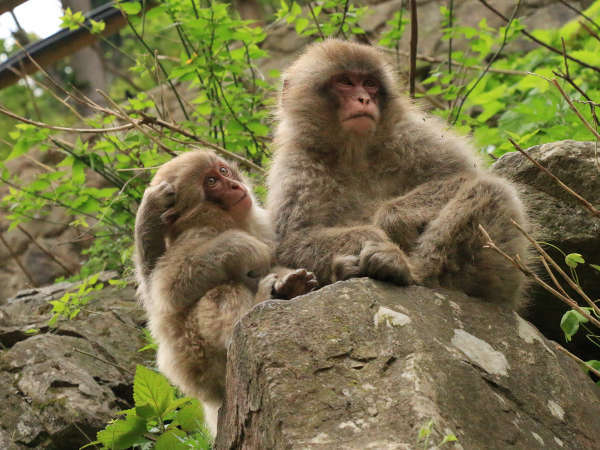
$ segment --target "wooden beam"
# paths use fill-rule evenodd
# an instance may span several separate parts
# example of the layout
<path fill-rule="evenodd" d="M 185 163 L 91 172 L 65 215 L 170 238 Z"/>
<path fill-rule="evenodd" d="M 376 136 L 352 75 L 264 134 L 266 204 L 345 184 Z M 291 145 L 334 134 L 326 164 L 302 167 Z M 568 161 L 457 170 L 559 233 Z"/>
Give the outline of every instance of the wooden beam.
<path fill-rule="evenodd" d="M 12 10 L 19 5 L 26 2 L 28 0 L 0 0 L 0 14 L 7 12 Z"/>
<path fill-rule="evenodd" d="M 0 64 L 0 89 L 16 83 L 20 78 L 14 71 L 15 70 L 22 74 L 33 74 L 39 69 L 31 62 L 30 57 L 36 61 L 41 67 L 46 67 L 63 58 L 97 41 L 99 37 L 90 33 L 85 29 L 81 27 L 76 30 L 63 29 L 45 39 L 36 42 L 29 45 L 23 50 L 13 55 Z M 113 6 L 114 1 L 95 9 L 86 14 L 86 25 L 91 27 L 88 20 L 103 21 L 107 24 L 102 35 L 107 36 L 112 35 L 125 26 L 127 22 L 121 11 Z M 147 10 L 155 6 L 157 2 L 147 2 Z"/>

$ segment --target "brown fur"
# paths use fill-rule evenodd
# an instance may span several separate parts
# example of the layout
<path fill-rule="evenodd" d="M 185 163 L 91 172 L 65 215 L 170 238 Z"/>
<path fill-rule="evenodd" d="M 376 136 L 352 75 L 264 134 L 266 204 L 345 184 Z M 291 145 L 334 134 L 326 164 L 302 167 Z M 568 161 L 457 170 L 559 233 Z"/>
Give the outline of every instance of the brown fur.
<path fill-rule="evenodd" d="M 368 276 L 401 284 L 415 283 L 460 289 L 469 294 L 516 307 L 522 299 L 524 277 L 500 256 L 485 247 L 477 225 L 482 224 L 501 249 L 512 255 L 527 256 L 527 242 L 510 224 L 511 217 L 525 225 L 527 221 L 523 207 L 510 183 L 481 169 L 468 142 L 448 131 L 446 125 L 421 113 L 400 94 L 394 74 L 377 50 L 369 46 L 334 40 L 329 40 L 309 47 L 285 73 L 277 117 L 279 122 L 275 136 L 276 152 L 269 176 L 268 208 L 272 216 L 279 241 L 277 256 L 280 262 L 291 267 L 302 266 L 314 271 L 322 284 L 355 276 Z M 380 81 L 378 100 L 380 115 L 375 131 L 359 138 L 351 133 L 342 133 L 336 113 L 339 103 L 328 87 L 331 77 L 346 72 L 372 75 Z"/>
<path fill-rule="evenodd" d="M 272 274 L 272 240 L 274 236 L 264 211 L 254 203 L 244 223 L 236 223 L 228 213 L 218 205 L 206 199 L 202 182 L 206 169 L 221 160 L 211 151 L 195 151 L 181 155 L 162 166 L 158 171 L 146 191 L 136 217 L 135 236 L 136 255 L 135 260 L 139 296 L 147 312 L 149 329 L 158 344 L 157 363 L 160 370 L 187 395 L 199 398 L 204 401 L 209 428 L 215 434 L 217 413 L 223 398 L 227 346 L 234 324 L 255 304 L 271 297 L 288 298 L 305 293 L 316 286 L 314 276 L 304 270 L 289 270 L 278 268 Z M 228 164 L 236 179 L 247 184 L 235 167 Z"/>

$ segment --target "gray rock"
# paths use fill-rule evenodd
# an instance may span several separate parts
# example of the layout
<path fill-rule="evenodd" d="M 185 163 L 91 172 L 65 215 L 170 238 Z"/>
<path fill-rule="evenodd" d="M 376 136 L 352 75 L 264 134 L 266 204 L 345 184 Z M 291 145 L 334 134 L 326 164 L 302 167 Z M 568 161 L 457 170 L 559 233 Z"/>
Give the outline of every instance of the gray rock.
<path fill-rule="evenodd" d="M 56 285 L 24 291 L 0 307 L 0 343 L 3 349 L 0 355 L 0 397 L 2 401 L 2 420 L 0 426 L 0 448 L 13 449 L 38 448 L 75 449 L 95 439 L 97 430 L 103 429 L 116 412 L 132 406 L 132 382 L 136 363 L 148 364 L 153 356 L 137 352 L 144 344 L 139 329 L 143 315 L 135 302 L 133 288 L 119 289 L 108 287 L 96 294 L 74 320 L 59 322 L 55 330 L 46 326 L 51 316 L 51 306 L 47 301 L 59 299 L 66 290 L 76 288 L 76 284 L 64 282 Z M 99 278 L 105 281 L 116 274 L 107 273 Z M 38 333 L 30 333 L 31 329 L 38 329 Z"/>
<path fill-rule="evenodd" d="M 256 306 L 236 327 L 229 351 L 226 400 L 220 416 L 216 449 L 397 449 L 426 448 L 416 442 L 419 429 L 433 419 L 433 428 L 427 449 L 439 444 L 445 435 L 454 433 L 459 443 L 445 444 L 444 448 L 484 449 L 537 448 L 592 449 L 598 442 L 600 426 L 600 406 L 598 389 L 577 364 L 560 352 L 531 325 L 512 312 L 453 291 L 415 287 L 402 288 L 368 279 L 356 279 L 334 284 L 289 302 L 273 301 Z"/>
<path fill-rule="evenodd" d="M 534 236 L 536 240 L 552 245 L 544 245 L 546 251 L 567 270 L 562 254 L 551 246 L 559 247 L 565 253 L 581 253 L 587 263 L 600 264 L 600 219 L 595 217 L 576 200 L 547 175 L 536 167 L 517 151 L 503 155 L 493 166 L 494 171 L 514 181 L 529 211 L 534 227 Z M 556 176 L 598 208 L 600 208 L 600 168 L 595 143 L 566 140 L 533 147 L 526 151 Z M 547 337 L 565 342 L 559 326 L 560 318 L 568 307 L 540 288 L 534 287 L 531 295 L 532 299 L 530 309 L 524 313 Z M 600 273 L 587 265 L 581 265 L 577 270 L 582 286 L 591 298 L 600 298 Z M 598 359 L 598 349 L 579 332 L 572 343 L 566 344 L 569 349 L 575 351 L 586 359 Z M 538 273 L 546 273 L 541 264 L 538 268 Z M 573 298 L 579 297 L 575 293 Z"/>

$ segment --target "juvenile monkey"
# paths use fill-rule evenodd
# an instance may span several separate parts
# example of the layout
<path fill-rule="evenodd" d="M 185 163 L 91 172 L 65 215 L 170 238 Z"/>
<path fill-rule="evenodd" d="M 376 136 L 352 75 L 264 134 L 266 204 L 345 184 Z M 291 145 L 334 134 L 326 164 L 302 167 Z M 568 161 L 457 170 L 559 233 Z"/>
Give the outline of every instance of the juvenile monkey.
<path fill-rule="evenodd" d="M 278 125 L 275 135 L 276 150 L 269 176 L 268 209 L 272 216 L 279 241 L 277 256 L 282 264 L 313 270 L 321 284 L 358 276 L 367 276 L 404 285 L 413 283 L 454 288 L 496 302 L 506 302 L 517 308 L 524 282 L 522 274 L 493 251 L 486 249 L 478 225 L 482 224 L 500 247 L 509 254 L 526 257 L 527 242 L 510 224 L 511 217 L 522 224 L 527 223 L 524 209 L 513 187 L 507 182 L 481 169 L 469 144 L 447 130 L 445 125 L 418 112 L 401 93 L 391 67 L 377 50 L 369 46 L 337 40 L 328 40 L 310 46 L 284 74 L 277 113 Z"/>
<path fill-rule="evenodd" d="M 157 360 L 158 368 L 187 395 L 204 400 L 208 427 L 216 434 L 217 413 L 223 399 L 227 345 L 235 322 L 255 304 L 272 297 L 288 299 L 312 290 L 317 284 L 313 274 L 304 270 L 272 269 L 272 231 L 265 211 L 257 206 L 250 189 L 237 168 L 209 151 L 193 151 L 178 156 L 161 167 L 146 190 L 137 213 L 135 229 L 135 260 L 139 296 L 147 312 L 149 328 L 158 345 Z"/>

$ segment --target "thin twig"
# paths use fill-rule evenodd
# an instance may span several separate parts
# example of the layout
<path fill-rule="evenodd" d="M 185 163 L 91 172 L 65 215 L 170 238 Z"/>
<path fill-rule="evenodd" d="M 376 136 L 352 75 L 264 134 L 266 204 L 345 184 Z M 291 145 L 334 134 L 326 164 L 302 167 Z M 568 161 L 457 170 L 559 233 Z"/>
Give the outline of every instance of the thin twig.
<path fill-rule="evenodd" d="M 56 131 L 76 133 L 101 133 L 122 131 L 135 127 L 131 124 L 127 124 L 115 127 L 105 128 L 76 128 L 55 126 L 40 122 L 31 120 L 13 113 L 2 105 L 0 105 L 0 113 L 24 123 L 30 124 L 40 128 L 44 128 Z"/>
<path fill-rule="evenodd" d="M 598 377 L 600 377 L 600 371 L 599 371 L 586 362 L 579 358 L 575 355 L 560 345 L 558 343 L 554 342 L 554 346 L 559 350 L 564 353 L 572 359 L 581 364 L 587 369 Z"/>
<path fill-rule="evenodd" d="M 162 149 L 167 153 L 173 156 L 177 156 L 177 153 L 172 150 L 166 146 L 158 139 L 154 136 L 143 129 L 141 125 L 134 119 L 129 116 L 110 96 L 99 89 L 97 89 L 96 92 L 103 96 L 106 100 L 110 104 L 121 113 L 122 117 L 129 121 L 136 129 L 155 143 L 158 147 Z"/>
<path fill-rule="evenodd" d="M 551 264 L 572 289 L 576 291 L 595 312 L 600 318 L 600 309 L 581 288 L 578 284 L 574 282 L 572 278 L 567 275 L 562 269 L 532 237 L 515 221 L 511 219 L 512 223 L 530 243 L 534 246 L 537 251 L 545 260 Z"/>
<path fill-rule="evenodd" d="M 519 31 L 526 36 L 526 37 L 547 49 L 557 54 L 562 55 L 561 51 L 542 41 L 523 29 Z M 567 55 L 567 58 L 574 62 L 578 63 L 582 66 L 589 68 L 597 72 L 600 72 L 600 67 L 596 67 L 574 57 Z M 490 5 L 488 3 L 486 0 L 478 0 L 482 4 L 495 14 L 507 22 L 508 20 L 502 13 Z"/>
<path fill-rule="evenodd" d="M 65 274 L 71 276 L 76 274 L 64 264 L 53 254 L 36 240 L 29 232 L 20 225 L 17 225 L 17 228 L 28 237 L 31 242 L 35 245 L 45 254 L 57 264 L 64 270 Z"/>
<path fill-rule="evenodd" d="M 534 159 L 525 151 L 511 138 L 507 140 L 509 140 L 513 146 L 531 162 L 537 167 L 552 178 L 560 187 L 574 197 L 587 209 L 596 217 L 600 217 L 600 211 L 597 209 L 588 201 L 564 183 L 557 177 L 551 172 Z"/>
<path fill-rule="evenodd" d="M 168 73 L 162 64 L 159 62 L 159 66 L 167 79 L 167 83 L 168 83 L 175 96 L 182 111 L 187 121 L 191 120 L 186 109 L 184 105 L 181 97 L 170 78 Z M 133 32 L 136 38 L 137 38 L 147 51 L 150 56 L 154 55 L 154 52 L 135 28 L 131 22 L 128 16 L 124 15 L 126 19 L 129 27 Z"/>
<path fill-rule="evenodd" d="M 337 33 L 337 35 L 341 35 L 345 38 L 346 38 L 345 31 L 344 33 L 343 29 L 347 15 L 349 6 L 349 0 L 345 0 L 343 14 L 341 23 Z"/>
<path fill-rule="evenodd" d="M 502 256 L 528 277 L 532 279 L 539 285 L 571 308 L 575 310 L 596 326 L 600 328 L 600 321 L 591 315 L 574 301 L 574 300 L 553 288 L 536 275 L 532 270 L 525 266 L 517 255 L 513 258 L 496 246 L 483 226 L 479 223 L 479 228 L 486 240 L 484 247 L 489 248 Z"/>
<path fill-rule="evenodd" d="M 73 347 L 73 351 L 77 352 L 90 357 L 104 363 L 112 366 L 129 374 L 133 376 L 134 374 L 133 372 L 115 363 L 109 361 L 105 359 L 99 357 L 95 355 L 79 349 L 75 347 Z"/>
<path fill-rule="evenodd" d="M 11 257 L 16 263 L 32 285 L 35 287 L 38 287 L 38 284 L 34 280 L 31 274 L 24 266 L 21 262 L 18 256 L 10 246 L 5 239 L 2 233 L 0 231 L 0 239 L 8 251 Z"/>
<path fill-rule="evenodd" d="M 316 28 L 321 40 L 325 40 L 325 37 L 321 29 L 320 24 L 314 12 L 314 10 L 312 6 L 312 2 L 308 2 L 308 6 L 314 22 L 315 22 Z"/>
<path fill-rule="evenodd" d="M 409 67 L 409 94 L 411 98 L 415 99 L 415 93 L 416 65 L 418 41 L 418 21 L 416 0 L 410 0 L 411 25 L 410 44 Z"/>
<path fill-rule="evenodd" d="M 478 77 L 461 99 L 453 119 L 449 122 L 454 125 L 458 120 L 461 111 L 467 99 L 488 72 L 491 66 L 496 60 L 506 45 L 508 37 L 508 33 L 517 14 L 522 0 L 518 0 L 517 5 L 516 5 L 504 30 L 504 34 L 502 42 L 499 48 L 494 54 Z"/>
<path fill-rule="evenodd" d="M 251 161 L 239 155 L 229 151 L 218 145 L 205 140 L 173 124 L 148 115 L 140 111 L 140 115 L 144 118 L 144 123 L 153 123 L 161 127 L 165 128 L 192 139 L 202 145 L 210 148 L 226 156 L 239 162 L 239 163 L 260 173 L 265 173 L 264 169 Z M 175 139 L 171 137 L 167 136 L 169 139 Z"/>
<path fill-rule="evenodd" d="M 539 255 L 539 258 L 542 263 L 543 264 L 546 271 L 552 280 L 557 289 L 560 290 L 563 295 L 568 296 L 567 292 L 566 292 L 562 286 L 558 281 L 554 275 L 554 274 L 546 261 L 546 259 L 541 255 Z"/>
<path fill-rule="evenodd" d="M 562 88 L 559 84 L 556 79 L 551 79 L 551 83 L 555 85 L 563 97 L 567 102 L 573 111 L 578 117 L 581 121 L 592 133 L 596 138 L 596 139 L 600 140 L 600 134 L 595 129 L 585 118 L 574 105 L 569 97 Z"/>
<path fill-rule="evenodd" d="M 584 90 L 578 86 L 573 79 L 569 76 L 553 70 L 553 74 L 569 83 L 569 84 L 587 100 L 586 102 L 575 100 L 577 102 L 583 103 L 587 103 L 590 109 L 594 122 L 598 126 L 600 126 L 600 121 L 597 116 L 595 109 L 596 105 L 594 103 Z"/>
<path fill-rule="evenodd" d="M 523 76 L 531 74 L 522 70 L 495 69 L 491 66 L 488 70 L 488 72 L 498 73 L 504 75 L 514 75 Z M 425 55 L 418 53 L 416 58 L 422 61 L 439 64 L 447 62 L 446 60 L 441 58 L 437 58 L 433 56 Z M 485 68 L 482 66 L 468 66 L 462 63 L 456 61 L 452 61 L 452 65 L 468 70 L 473 70 L 480 71 Z M 396 50 L 384 47 L 377 47 L 379 50 L 390 53 L 396 53 Z M 403 50 L 398 50 L 398 53 L 403 56 L 409 57 L 411 53 Z"/>
<path fill-rule="evenodd" d="M 597 40 L 600 41 L 600 35 L 592 30 L 584 23 L 580 21 L 579 24 L 585 29 L 588 34 Z"/>
<path fill-rule="evenodd" d="M 568 2 L 564 0 L 558 0 L 559 2 L 568 8 L 575 12 L 593 25 L 600 30 L 600 25 L 599 25 L 592 19 L 588 16 L 583 13 L 584 12 L 571 5 L 571 2 Z"/>
<path fill-rule="evenodd" d="M 451 32 L 448 41 L 448 74 L 452 73 L 452 56 L 453 38 Z M 448 18 L 449 16 L 448 28 L 453 28 L 454 0 L 448 0 Z"/>

